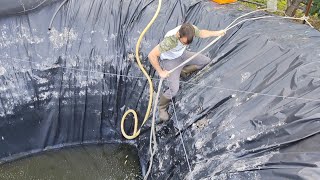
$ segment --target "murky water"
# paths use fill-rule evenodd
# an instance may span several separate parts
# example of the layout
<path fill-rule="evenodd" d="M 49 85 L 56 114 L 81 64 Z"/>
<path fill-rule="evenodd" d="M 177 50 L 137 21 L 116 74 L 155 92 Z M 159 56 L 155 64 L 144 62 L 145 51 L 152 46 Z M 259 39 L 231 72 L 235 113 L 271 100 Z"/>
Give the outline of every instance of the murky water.
<path fill-rule="evenodd" d="M 139 161 L 136 149 L 128 145 L 110 144 L 104 145 L 68 148 L 56 151 L 47 152 L 34 156 L 26 158 L 10 163 L 4 164 L 0 166 L 0 179 L 3 180 L 112 180 L 135 179 L 141 179 L 141 174 Z"/>

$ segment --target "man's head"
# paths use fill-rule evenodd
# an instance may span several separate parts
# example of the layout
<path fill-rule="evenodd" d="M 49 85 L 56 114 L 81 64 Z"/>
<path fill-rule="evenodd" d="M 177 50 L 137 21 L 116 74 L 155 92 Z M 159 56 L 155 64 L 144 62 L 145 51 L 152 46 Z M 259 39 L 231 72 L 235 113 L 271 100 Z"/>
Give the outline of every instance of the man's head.
<path fill-rule="evenodd" d="M 195 37 L 195 30 L 193 26 L 189 23 L 186 23 L 182 24 L 182 25 L 179 30 L 179 39 L 181 43 L 186 45 L 191 43 L 193 40 L 194 35 Z"/>

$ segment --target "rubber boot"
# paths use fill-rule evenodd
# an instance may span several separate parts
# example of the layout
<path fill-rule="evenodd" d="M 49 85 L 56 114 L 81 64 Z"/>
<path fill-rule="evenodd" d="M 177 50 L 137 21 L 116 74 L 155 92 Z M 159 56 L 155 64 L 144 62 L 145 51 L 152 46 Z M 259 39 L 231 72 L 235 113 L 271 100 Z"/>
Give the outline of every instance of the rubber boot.
<path fill-rule="evenodd" d="M 181 77 L 185 78 L 191 74 L 191 73 L 197 71 L 195 70 L 199 70 L 198 69 L 197 65 L 187 65 L 189 66 L 185 66 L 182 70 L 181 73 Z"/>
<path fill-rule="evenodd" d="M 169 105 L 170 99 L 168 99 L 163 95 L 160 96 L 159 107 L 159 111 L 160 121 L 168 121 L 169 119 L 169 115 L 167 111 L 167 109 Z"/>

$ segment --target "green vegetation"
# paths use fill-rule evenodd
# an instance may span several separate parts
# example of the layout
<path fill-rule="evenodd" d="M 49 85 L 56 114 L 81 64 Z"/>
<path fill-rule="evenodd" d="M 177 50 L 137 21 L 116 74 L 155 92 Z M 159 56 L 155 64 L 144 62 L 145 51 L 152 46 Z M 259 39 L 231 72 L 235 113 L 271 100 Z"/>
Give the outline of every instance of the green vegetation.
<path fill-rule="evenodd" d="M 317 17 L 320 13 L 320 0 L 313 0 L 313 5 L 310 11 L 310 14 L 313 15 L 317 15 Z"/>
<path fill-rule="evenodd" d="M 289 6 L 287 5 L 288 1 L 290 4 L 297 3 L 301 2 L 299 6 L 292 14 L 293 15 L 296 17 L 302 17 L 304 14 L 304 10 L 306 9 L 306 5 L 308 1 L 309 0 L 278 0 L 277 3 L 278 12 L 275 12 L 275 14 L 280 15 L 284 15 L 284 13 L 288 8 Z M 313 0 L 312 6 L 310 11 L 309 20 L 309 21 L 314 27 L 320 31 L 320 0 Z M 240 2 L 243 4 L 248 7 L 252 9 L 263 8 L 265 8 L 267 4 L 267 0 L 243 0 L 247 2 Z"/>

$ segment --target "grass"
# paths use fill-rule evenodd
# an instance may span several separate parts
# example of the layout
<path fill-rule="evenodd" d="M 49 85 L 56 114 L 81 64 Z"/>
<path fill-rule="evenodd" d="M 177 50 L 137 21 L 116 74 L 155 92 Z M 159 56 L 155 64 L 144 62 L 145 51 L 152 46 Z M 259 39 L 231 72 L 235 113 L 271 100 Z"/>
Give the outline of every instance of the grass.
<path fill-rule="evenodd" d="M 246 2 L 241 2 L 241 4 L 245 5 L 245 6 L 250 8 L 253 9 L 261 8 L 265 8 L 267 3 L 267 0 L 250 0 L 250 1 L 258 3 L 264 5 L 264 7 L 263 7 L 259 5 Z M 287 6 L 286 4 L 286 0 L 278 0 L 277 3 L 277 8 L 279 12 L 275 12 L 274 14 L 278 15 L 282 15 L 283 17 L 284 13 L 283 12 L 285 11 Z M 317 14 L 316 14 L 312 16 L 309 16 L 309 21 L 315 28 L 316 29 L 320 31 L 320 16 Z M 296 13 L 295 17 L 302 17 L 304 14 L 302 10 L 298 9 Z M 300 23 L 302 22 L 300 21 L 299 21 Z"/>

